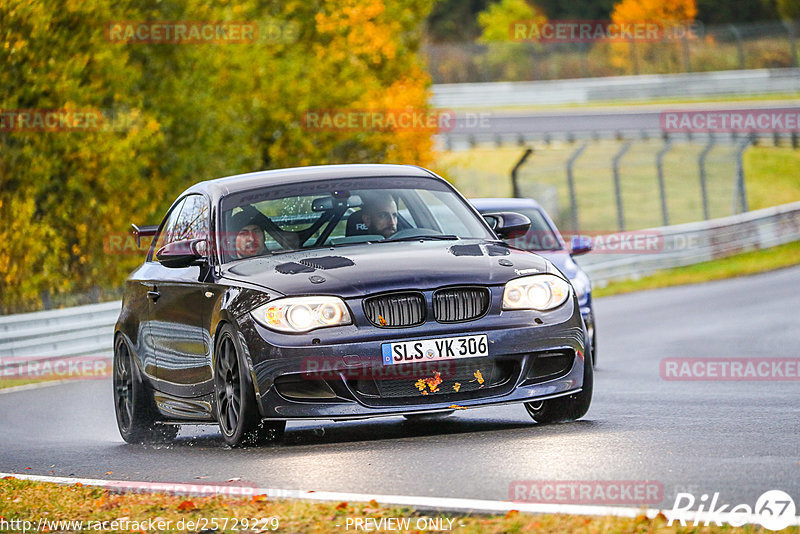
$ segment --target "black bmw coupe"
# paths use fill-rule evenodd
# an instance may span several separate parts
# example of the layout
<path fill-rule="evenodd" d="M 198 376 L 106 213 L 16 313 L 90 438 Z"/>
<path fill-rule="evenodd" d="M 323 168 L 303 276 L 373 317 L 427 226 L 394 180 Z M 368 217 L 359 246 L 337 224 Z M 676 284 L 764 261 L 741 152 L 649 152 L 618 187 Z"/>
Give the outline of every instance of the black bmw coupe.
<path fill-rule="evenodd" d="M 173 439 L 181 424 L 218 424 L 225 441 L 232 446 L 279 440 L 288 420 L 309 419 L 341 420 L 396 415 L 416 418 L 492 404 L 521 403 L 536 422 L 568 421 L 585 415 L 591 401 L 593 379 L 589 339 L 573 287 L 553 265 L 538 255 L 513 248 L 500 239 L 523 235 L 531 223 L 524 215 L 508 212 L 480 215 L 448 182 L 425 168 L 398 165 L 333 165 L 258 172 L 197 183 L 179 196 L 158 227 L 134 227 L 134 234 L 153 237 L 146 259 L 127 279 L 121 314 L 115 328 L 113 377 L 115 410 L 120 433 L 128 443 Z"/>

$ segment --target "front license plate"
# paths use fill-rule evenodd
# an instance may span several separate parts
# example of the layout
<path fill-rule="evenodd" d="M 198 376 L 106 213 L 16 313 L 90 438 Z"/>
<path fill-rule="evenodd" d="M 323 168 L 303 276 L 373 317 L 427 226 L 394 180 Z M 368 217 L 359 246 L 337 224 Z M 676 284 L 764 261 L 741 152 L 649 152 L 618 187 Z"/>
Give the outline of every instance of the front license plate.
<path fill-rule="evenodd" d="M 430 339 L 381 344 L 383 365 L 392 365 L 425 361 L 449 360 L 461 358 L 482 357 L 488 356 L 488 335 L 471 335 L 455 337 Z"/>

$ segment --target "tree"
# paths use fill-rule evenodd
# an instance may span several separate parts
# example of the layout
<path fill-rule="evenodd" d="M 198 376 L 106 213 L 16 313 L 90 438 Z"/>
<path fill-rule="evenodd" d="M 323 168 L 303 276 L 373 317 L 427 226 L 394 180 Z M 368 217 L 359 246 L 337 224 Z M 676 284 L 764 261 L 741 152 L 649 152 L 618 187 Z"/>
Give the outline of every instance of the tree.
<path fill-rule="evenodd" d="M 530 79 L 530 74 L 533 69 L 533 60 L 532 52 L 537 49 L 537 45 L 529 42 L 513 42 L 516 37 L 512 33 L 514 26 L 518 23 L 528 27 L 532 25 L 546 22 L 546 18 L 524 0 L 502 0 L 498 3 L 492 4 L 484 11 L 478 14 L 478 22 L 482 29 L 482 33 L 479 42 L 488 46 L 488 51 L 485 57 L 486 67 L 493 72 L 492 78 L 509 80 Z"/>
<path fill-rule="evenodd" d="M 615 5 L 611 17 L 614 24 L 652 22 L 657 23 L 667 30 L 676 25 L 687 25 L 693 21 L 697 14 L 696 0 L 622 0 Z M 643 64 L 658 65 L 660 71 L 669 72 L 679 71 L 681 67 L 680 60 L 680 40 L 672 47 L 668 41 L 654 43 L 642 41 L 632 43 L 613 43 L 611 47 L 613 65 L 624 67 L 631 73 L 633 69 L 633 61 L 637 60 Z M 632 60 L 632 55 L 636 55 L 638 59 Z"/>
<path fill-rule="evenodd" d="M 57 131 L 0 127 L 0 305 L 5 312 L 40 308 L 40 294 L 67 295 L 97 289 L 115 289 L 144 255 L 108 247 L 110 238 L 125 236 L 131 222 L 156 224 L 176 195 L 193 183 L 230 174 L 287 166 L 347 162 L 399 162 L 425 164 L 430 160 L 432 131 L 314 131 L 302 126 L 308 110 L 427 108 L 429 80 L 418 53 L 422 24 L 430 5 L 424 0 L 412 0 L 399 4 L 379 0 L 294 2 L 271 0 L 244 0 L 237 2 L 133 0 L 50 0 L 46 3 L 6 0 L 0 4 L 0 110 L 95 110 L 106 115 L 102 127 Z M 114 21 L 255 21 L 261 30 L 257 41 L 236 44 L 112 43 L 103 31 Z"/>

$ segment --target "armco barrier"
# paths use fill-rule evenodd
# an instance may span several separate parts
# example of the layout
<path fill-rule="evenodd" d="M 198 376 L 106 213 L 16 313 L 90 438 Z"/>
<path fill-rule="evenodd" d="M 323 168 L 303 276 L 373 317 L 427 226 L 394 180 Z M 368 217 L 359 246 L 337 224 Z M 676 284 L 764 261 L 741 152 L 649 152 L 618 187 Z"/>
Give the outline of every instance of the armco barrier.
<path fill-rule="evenodd" d="M 55 310 L 4 316 L 0 317 L 0 367 L 5 357 L 17 362 L 21 359 L 34 360 L 44 360 L 72 356 L 90 356 L 105 355 L 110 357 L 112 349 L 113 329 L 121 308 L 121 301 L 110 302 Z"/>
<path fill-rule="evenodd" d="M 788 94 L 800 92 L 800 69 L 795 68 L 746 70 L 706 72 L 683 74 L 641 75 L 524 82 L 504 82 L 437 84 L 432 87 L 433 93 L 432 106 L 439 108 L 463 108 L 482 109 L 501 106 L 552 105 L 600 102 L 623 100 L 627 101 L 685 97 L 696 98 L 726 95 L 739 96 L 774 94 Z"/>
<path fill-rule="evenodd" d="M 659 250 L 632 254 L 604 253 L 599 250 L 576 259 L 598 286 L 611 280 L 642 276 L 663 269 L 708 261 L 744 251 L 765 248 L 800 240 L 800 202 L 783 205 L 712 220 L 648 229 L 647 235 L 660 235 L 663 243 Z M 73 356 L 111 356 L 114 325 L 119 314 L 121 301 L 56 310 L 0 317 L 0 369 L 5 356 L 16 362 L 26 358 L 34 360 Z"/>
<path fill-rule="evenodd" d="M 610 253 L 589 253 L 576 259 L 595 284 L 602 285 L 611 280 L 639 277 L 660 270 L 699 263 L 746 251 L 765 248 L 800 240 L 800 202 L 782 205 L 711 220 L 648 229 L 646 233 L 659 236 L 664 245 L 658 251 L 628 254 Z"/>

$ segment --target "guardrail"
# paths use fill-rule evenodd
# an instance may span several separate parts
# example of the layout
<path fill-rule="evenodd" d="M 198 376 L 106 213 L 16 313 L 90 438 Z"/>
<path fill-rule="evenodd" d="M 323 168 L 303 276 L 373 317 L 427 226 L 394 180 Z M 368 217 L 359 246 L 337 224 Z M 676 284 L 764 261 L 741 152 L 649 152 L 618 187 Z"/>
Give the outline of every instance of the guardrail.
<path fill-rule="evenodd" d="M 62 309 L 4 316 L 0 317 L 0 366 L 5 358 L 10 358 L 14 361 L 31 360 L 44 360 L 74 356 L 111 356 L 114 325 L 120 313 L 121 301 L 110 302 Z"/>
<path fill-rule="evenodd" d="M 783 205 L 700 222 L 695 222 L 631 232 L 653 238 L 656 245 L 653 249 L 621 255 L 618 248 L 604 253 L 600 250 L 575 258 L 596 285 L 604 285 L 610 281 L 643 276 L 661 270 L 709 261 L 742 252 L 771 247 L 800 240 L 800 201 Z M 605 242 L 610 243 L 606 235 Z"/>
<path fill-rule="evenodd" d="M 629 101 L 684 97 L 697 98 L 727 95 L 742 96 L 800 92 L 800 68 L 783 68 L 779 69 L 766 69 L 706 72 L 683 74 L 641 75 L 524 82 L 506 82 L 433 84 L 432 106 L 438 108 L 472 108 L 481 109 L 503 106 L 550 105 L 601 102 L 623 100 Z"/>
<path fill-rule="evenodd" d="M 642 276 L 659 270 L 707 261 L 749 250 L 765 248 L 800 240 L 800 202 L 783 205 L 712 220 L 634 231 L 658 238 L 658 249 L 621 255 L 618 249 L 609 254 L 598 250 L 576 259 L 597 285 L 603 285 L 611 280 Z M 6 357 L 17 364 L 21 361 L 46 360 L 76 356 L 110 357 L 112 352 L 113 328 L 120 311 L 121 301 L 115 301 L 78 307 L 0 317 L 0 373 Z"/>

